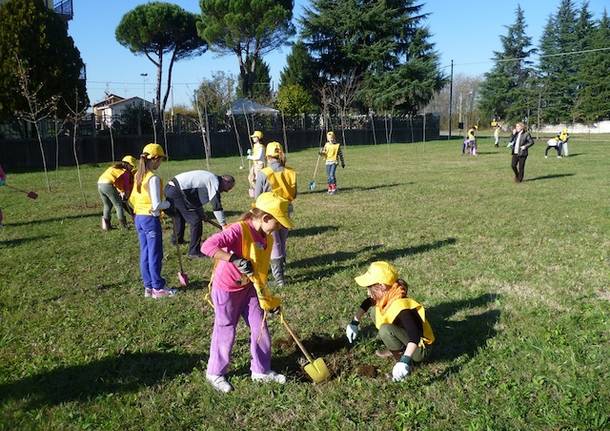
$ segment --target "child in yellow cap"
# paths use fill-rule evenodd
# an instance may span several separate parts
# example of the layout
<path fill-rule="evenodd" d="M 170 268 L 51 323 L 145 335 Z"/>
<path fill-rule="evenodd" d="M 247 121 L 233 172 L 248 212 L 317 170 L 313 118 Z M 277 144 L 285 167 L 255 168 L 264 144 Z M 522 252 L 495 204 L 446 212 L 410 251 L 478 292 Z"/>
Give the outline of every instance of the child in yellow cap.
<path fill-rule="evenodd" d="M 394 266 L 384 261 L 372 262 L 365 274 L 355 278 L 357 285 L 368 288 L 368 298 L 361 304 L 352 321 L 346 328 L 346 335 L 349 342 L 353 343 L 357 336 L 360 320 L 372 305 L 375 309 L 375 324 L 379 332 L 379 336 L 388 350 L 384 352 L 376 352 L 379 356 L 392 357 L 397 361 L 392 370 L 393 381 L 403 381 L 410 372 L 414 361 L 421 361 L 423 357 L 423 349 L 426 344 L 432 344 L 435 338 L 430 325 L 426 318 L 424 307 L 408 296 L 408 287 L 406 282 L 398 277 L 398 273 Z"/>
<path fill-rule="evenodd" d="M 159 218 L 162 210 L 169 208 L 169 202 L 164 199 L 162 181 L 160 177 L 155 173 L 165 156 L 163 149 L 159 144 L 151 143 L 144 147 L 139 159 L 138 170 L 135 176 L 135 184 L 129 200 L 134 210 L 135 215 L 134 219 L 140 245 L 140 269 L 145 290 L 143 296 L 157 299 L 175 295 L 175 289 L 168 289 L 165 281 L 161 275 L 163 253 L 162 234 L 161 224 Z"/>
<path fill-rule="evenodd" d="M 335 194 L 337 190 L 336 179 L 336 172 L 337 166 L 340 160 L 342 168 L 345 168 L 345 162 L 341 148 L 341 144 L 337 143 L 336 140 L 335 133 L 330 130 L 327 134 L 327 141 L 320 152 L 320 155 L 324 155 L 326 159 L 326 166 L 328 190 L 328 194 Z"/>
<path fill-rule="evenodd" d="M 254 191 L 256 183 L 256 179 L 259 173 L 265 166 L 265 146 L 262 141 L 263 137 L 263 132 L 256 130 L 250 137 L 253 143 L 252 148 L 248 150 L 247 159 L 251 161 L 252 163 L 249 170 L 248 180 L 250 185 L 249 192 L 250 197 L 254 197 Z"/>
<path fill-rule="evenodd" d="M 266 147 L 266 157 L 267 167 L 262 169 L 256 179 L 256 184 L 254 192 L 255 198 L 265 192 L 273 192 L 282 197 L 290 202 L 288 209 L 290 216 L 293 211 L 292 201 L 296 198 L 297 192 L 297 179 L 296 172 L 291 168 L 286 165 L 286 157 L 280 142 L 269 142 Z M 288 229 L 282 227 L 273 233 L 273 247 L 271 257 L 271 270 L 277 286 L 282 288 L 285 284 L 284 275 L 286 256 L 286 246 L 288 233 Z"/>
<path fill-rule="evenodd" d="M 289 229 L 294 226 L 288 212 L 289 201 L 269 191 L 258 196 L 251 210 L 243 215 L 238 223 L 231 224 L 228 228 L 209 237 L 201 246 L 201 252 L 217 260 L 212 280 L 211 295 L 215 315 L 206 378 L 215 389 L 221 392 L 230 392 L 233 388 L 226 378 L 230 363 L 231 353 L 240 316 L 250 328 L 251 376 L 253 381 L 285 383 L 286 377 L 271 370 L 271 338 L 265 320 L 265 313 L 278 310 L 281 303 L 279 298 L 271 294 L 267 286 L 267 280 L 273 243 L 272 233 L 283 227 Z"/>
<path fill-rule="evenodd" d="M 105 231 L 112 229 L 111 220 L 111 210 L 114 205 L 119 222 L 123 227 L 127 227 L 127 221 L 125 215 L 125 209 L 126 203 L 131 193 L 133 186 L 134 173 L 137 161 L 133 156 L 127 155 L 119 162 L 114 164 L 105 170 L 98 180 L 98 192 L 103 204 L 103 215 L 101 223 L 102 229 Z"/>

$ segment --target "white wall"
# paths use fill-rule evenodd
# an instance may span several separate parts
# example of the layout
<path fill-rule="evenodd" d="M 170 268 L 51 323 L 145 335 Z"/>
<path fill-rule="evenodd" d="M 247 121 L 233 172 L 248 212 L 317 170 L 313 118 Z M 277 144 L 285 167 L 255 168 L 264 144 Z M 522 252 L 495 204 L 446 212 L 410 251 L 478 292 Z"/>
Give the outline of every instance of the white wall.
<path fill-rule="evenodd" d="M 610 120 L 602 121 L 591 125 L 577 124 L 565 125 L 567 124 L 552 125 L 548 125 L 540 129 L 540 132 L 545 133 L 559 133 L 564 127 L 568 127 L 568 132 L 572 134 L 585 133 L 597 134 L 606 133 L 610 133 Z"/>

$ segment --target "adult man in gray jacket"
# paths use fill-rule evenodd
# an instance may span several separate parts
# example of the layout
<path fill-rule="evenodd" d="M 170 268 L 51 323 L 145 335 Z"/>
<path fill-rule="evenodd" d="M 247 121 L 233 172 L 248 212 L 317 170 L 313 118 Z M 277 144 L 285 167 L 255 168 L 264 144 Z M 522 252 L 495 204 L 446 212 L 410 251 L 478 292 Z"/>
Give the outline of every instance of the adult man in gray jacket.
<path fill-rule="evenodd" d="M 528 154 L 528 150 L 534 143 L 529 133 L 526 129 L 524 123 L 520 122 L 516 124 L 511 140 L 511 147 L 512 161 L 511 165 L 515 176 L 514 181 L 518 183 L 523 182 L 525 164 Z"/>
<path fill-rule="evenodd" d="M 204 257 L 200 251 L 200 247 L 202 232 L 202 223 L 205 217 L 203 206 L 210 202 L 216 219 L 221 226 L 226 226 L 226 219 L 221 202 L 220 193 L 230 191 L 235 183 L 234 177 L 227 175 L 219 176 L 204 170 L 195 170 L 178 174 L 168 182 L 164 190 L 173 211 L 170 212 L 174 220 L 175 237 L 172 237 L 173 241 L 184 242 L 185 222 L 189 224 L 190 230 L 190 239 L 188 256 L 192 258 Z"/>

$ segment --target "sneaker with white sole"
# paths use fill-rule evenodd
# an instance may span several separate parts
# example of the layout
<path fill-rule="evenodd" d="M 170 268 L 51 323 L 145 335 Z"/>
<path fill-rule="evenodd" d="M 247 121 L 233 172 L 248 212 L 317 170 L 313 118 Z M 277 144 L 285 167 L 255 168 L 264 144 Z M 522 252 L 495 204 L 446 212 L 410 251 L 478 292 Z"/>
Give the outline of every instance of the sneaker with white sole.
<path fill-rule="evenodd" d="M 274 371 L 270 371 L 267 373 L 255 373 L 253 372 L 251 377 L 252 381 L 267 382 L 273 382 L 281 384 L 286 384 L 286 379 L 285 375 L 277 373 Z"/>
<path fill-rule="evenodd" d="M 177 291 L 176 289 L 163 288 L 161 289 L 152 289 L 152 297 L 153 299 L 157 299 L 165 297 L 171 297 L 175 296 Z"/>
<path fill-rule="evenodd" d="M 145 288 L 144 291 L 144 297 L 147 298 L 151 298 L 153 293 L 153 289 L 151 288 Z"/>
<path fill-rule="evenodd" d="M 212 386 L 216 390 L 223 393 L 227 393 L 233 390 L 233 386 L 228 382 L 224 376 L 212 375 L 206 374 L 206 379 Z"/>

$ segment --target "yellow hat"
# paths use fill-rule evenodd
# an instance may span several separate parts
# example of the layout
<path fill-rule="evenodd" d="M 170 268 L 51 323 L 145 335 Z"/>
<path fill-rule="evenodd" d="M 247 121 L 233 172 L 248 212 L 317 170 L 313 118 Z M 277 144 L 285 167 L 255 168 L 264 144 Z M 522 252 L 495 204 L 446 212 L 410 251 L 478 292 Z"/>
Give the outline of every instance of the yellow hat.
<path fill-rule="evenodd" d="M 270 192 L 266 192 L 259 195 L 254 204 L 254 207 L 271 215 L 283 226 L 288 229 L 294 228 L 294 225 L 288 214 L 289 201 L 274 193 Z"/>
<path fill-rule="evenodd" d="M 143 149 L 141 154 L 145 154 L 147 159 L 159 158 L 160 157 L 162 158 L 166 158 L 163 148 L 158 144 L 154 143 L 148 143 Z"/>
<path fill-rule="evenodd" d="M 137 165 L 137 159 L 134 157 L 130 155 L 126 155 L 128 156 L 124 156 L 121 161 L 128 163 L 131 167 L 135 169 Z"/>
<path fill-rule="evenodd" d="M 254 131 L 254 132 L 250 137 L 252 138 L 257 137 L 260 141 L 263 137 L 263 133 L 262 132 L 257 130 L 258 131 Z"/>
<path fill-rule="evenodd" d="M 332 131 L 328 131 L 330 132 L 327 132 L 326 136 L 328 137 L 326 138 L 335 138 L 335 133 Z"/>
<path fill-rule="evenodd" d="M 384 261 L 378 261 L 371 263 L 366 273 L 354 278 L 357 284 L 363 287 L 367 287 L 379 283 L 387 285 L 392 285 L 398 278 L 398 273 L 395 267 Z"/>
<path fill-rule="evenodd" d="M 266 147 L 266 154 L 264 154 L 268 157 L 277 157 L 284 153 L 281 144 L 278 142 L 274 141 L 269 143 L 268 143 Z"/>

